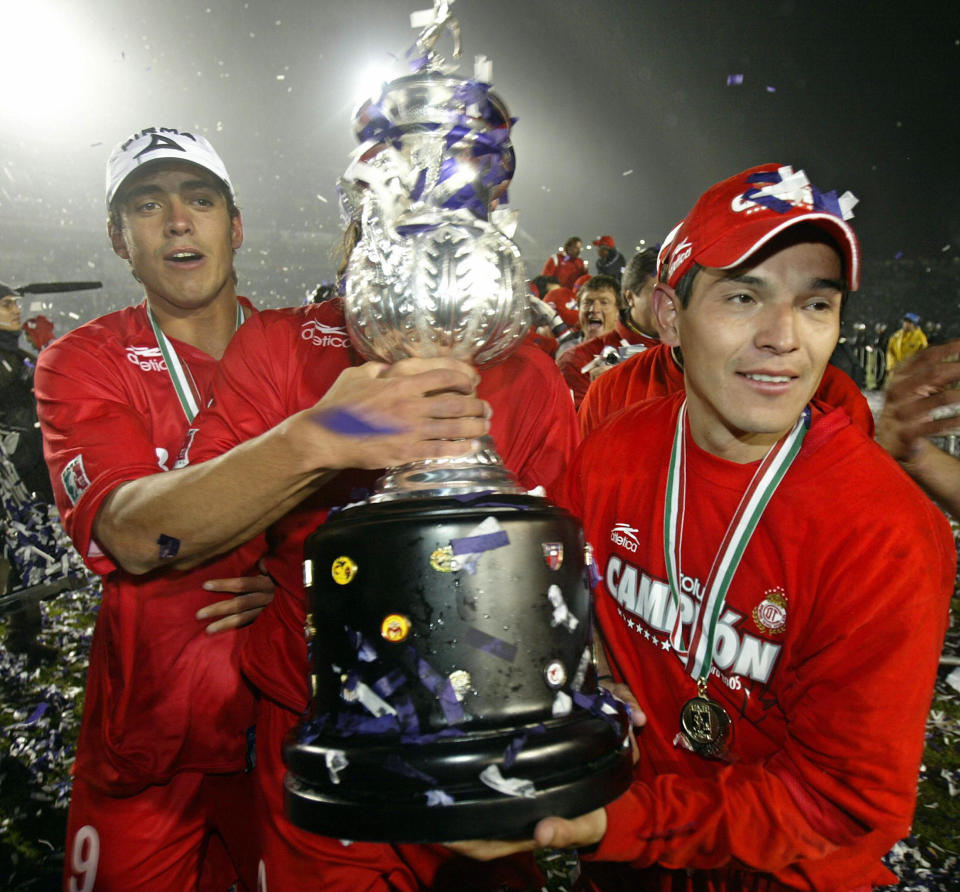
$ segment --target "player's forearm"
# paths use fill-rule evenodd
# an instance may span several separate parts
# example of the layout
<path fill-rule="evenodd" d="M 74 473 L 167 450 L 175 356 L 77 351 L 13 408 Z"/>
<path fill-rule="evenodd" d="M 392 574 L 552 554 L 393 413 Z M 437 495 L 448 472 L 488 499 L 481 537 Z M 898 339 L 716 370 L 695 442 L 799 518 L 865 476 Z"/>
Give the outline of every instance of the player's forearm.
<path fill-rule="evenodd" d="M 128 572 L 139 574 L 167 565 L 185 569 L 250 539 L 319 487 L 330 474 L 318 461 L 310 462 L 288 430 L 293 418 L 266 433 L 237 446 L 224 455 L 196 465 L 145 477 L 120 485 L 104 500 L 94 524 L 94 539 Z"/>

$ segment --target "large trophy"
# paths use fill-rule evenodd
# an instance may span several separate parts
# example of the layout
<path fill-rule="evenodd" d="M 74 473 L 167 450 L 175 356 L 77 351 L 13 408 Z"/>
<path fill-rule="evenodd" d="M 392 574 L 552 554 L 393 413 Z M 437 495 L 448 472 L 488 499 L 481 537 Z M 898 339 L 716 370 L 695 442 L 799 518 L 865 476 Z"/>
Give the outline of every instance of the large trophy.
<path fill-rule="evenodd" d="M 583 814 L 614 799 L 630 784 L 631 766 L 626 709 L 598 687 L 594 660 L 588 576 L 594 571 L 580 525 L 570 514 L 520 488 L 487 439 L 467 458 L 416 462 L 388 470 L 371 497 L 334 515 L 305 541 L 305 580 L 311 605 L 312 701 L 308 713 L 284 744 L 286 812 L 295 825 L 318 834 L 353 840 L 433 842 L 481 838 L 527 838 L 542 816 Z M 345 305 L 350 338 L 365 357 L 390 362 L 409 356 L 453 356 L 482 366 L 507 356 L 529 330 L 524 271 L 504 204 L 514 165 L 509 114 L 482 74 L 465 81 L 433 49 L 439 37 L 450 29 L 459 56 L 459 28 L 448 12 L 451 0 L 436 0 L 435 9 L 411 17 L 423 30 L 415 45 L 414 72 L 385 84 L 378 98 L 364 103 L 355 116 L 359 148 L 340 183 L 345 209 L 362 233 L 349 261 Z"/>

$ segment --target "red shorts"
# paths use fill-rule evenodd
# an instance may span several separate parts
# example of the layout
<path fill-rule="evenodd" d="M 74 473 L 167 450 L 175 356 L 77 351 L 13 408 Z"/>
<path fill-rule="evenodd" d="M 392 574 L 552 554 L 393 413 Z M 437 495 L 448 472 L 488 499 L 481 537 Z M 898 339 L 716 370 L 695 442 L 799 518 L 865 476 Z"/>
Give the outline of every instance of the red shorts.
<path fill-rule="evenodd" d="M 520 855 L 487 863 L 479 862 L 456 855 L 442 845 L 396 845 L 358 842 L 347 844 L 303 831 L 289 822 L 283 812 L 283 780 L 282 743 L 285 733 L 299 720 L 297 715 L 264 698 L 260 701 L 257 724 L 257 746 L 256 793 L 262 834 L 263 884 L 259 892 L 369 892 L 412 892 L 423 889 L 455 891 L 540 888 L 545 880 L 530 855 Z"/>
<path fill-rule="evenodd" d="M 75 777 L 68 819 L 63 892 L 204 892 L 223 892 L 239 880 L 239 890 L 255 890 L 259 852 L 259 835 L 255 819 L 252 776 L 246 774 L 206 775 L 191 772 L 178 774 L 166 785 L 153 785 L 130 797 L 109 796 Z"/>

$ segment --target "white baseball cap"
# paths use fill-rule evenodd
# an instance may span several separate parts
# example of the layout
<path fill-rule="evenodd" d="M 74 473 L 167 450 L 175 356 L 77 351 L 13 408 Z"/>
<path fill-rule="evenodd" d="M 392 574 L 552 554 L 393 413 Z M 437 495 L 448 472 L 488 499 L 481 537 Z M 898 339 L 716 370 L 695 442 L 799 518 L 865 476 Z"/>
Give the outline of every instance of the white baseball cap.
<path fill-rule="evenodd" d="M 108 160 L 106 171 L 106 201 L 108 208 L 123 182 L 143 164 L 159 160 L 169 159 L 193 163 L 211 172 L 223 181 L 228 188 L 231 198 L 235 198 L 233 187 L 223 161 L 205 137 L 173 128 L 148 127 L 116 145 Z"/>

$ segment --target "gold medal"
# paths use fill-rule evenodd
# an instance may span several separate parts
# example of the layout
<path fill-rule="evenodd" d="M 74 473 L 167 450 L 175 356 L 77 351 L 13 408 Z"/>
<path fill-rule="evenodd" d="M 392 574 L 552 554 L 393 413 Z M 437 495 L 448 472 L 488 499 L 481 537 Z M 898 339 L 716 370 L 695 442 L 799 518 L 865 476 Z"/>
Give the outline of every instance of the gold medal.
<path fill-rule="evenodd" d="M 696 753 L 707 758 L 724 758 L 728 751 L 728 745 L 732 730 L 732 722 L 729 715 L 721 704 L 706 696 L 706 681 L 701 678 L 698 682 L 698 696 L 689 700 L 683 705 L 680 716 L 681 730 L 687 742 Z"/>

